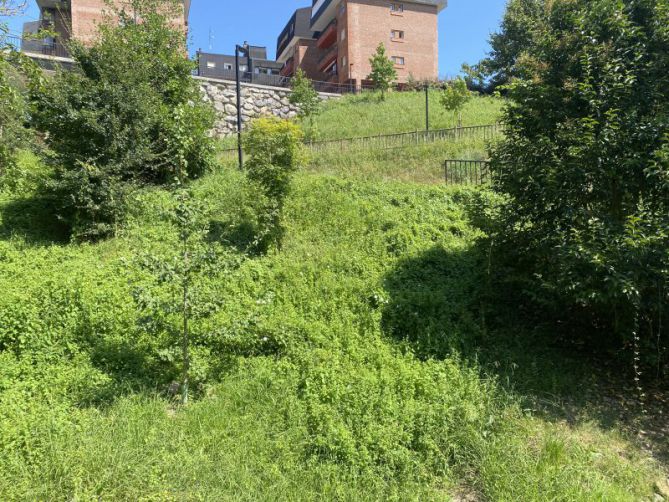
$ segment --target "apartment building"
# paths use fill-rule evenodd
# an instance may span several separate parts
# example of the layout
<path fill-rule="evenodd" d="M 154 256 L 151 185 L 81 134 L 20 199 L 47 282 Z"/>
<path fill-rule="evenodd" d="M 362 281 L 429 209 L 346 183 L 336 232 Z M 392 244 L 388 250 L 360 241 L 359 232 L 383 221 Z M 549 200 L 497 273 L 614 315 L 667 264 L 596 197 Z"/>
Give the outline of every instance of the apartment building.
<path fill-rule="evenodd" d="M 438 15 L 447 5 L 447 0 L 418 0 L 398 1 L 376 0 L 313 0 L 312 7 L 297 10 L 279 37 L 277 45 L 277 60 L 284 64 L 282 74 L 289 77 L 300 67 L 314 80 L 357 86 L 364 84 L 371 70 L 369 61 L 379 43 L 384 43 L 389 56 L 395 63 L 399 82 L 406 82 L 411 75 L 416 79 L 436 79 L 438 75 Z"/>
<path fill-rule="evenodd" d="M 263 46 L 254 46 L 244 42 L 242 54 L 240 58 L 240 74 L 243 81 L 252 82 L 268 85 L 275 85 L 283 65 L 275 61 L 268 59 L 267 48 Z M 224 79 L 236 79 L 235 62 L 235 55 L 229 55 L 206 52 L 198 50 L 196 55 L 198 64 L 198 74 L 204 77 Z"/>
<path fill-rule="evenodd" d="M 70 40 L 75 39 L 87 44 L 93 41 L 97 35 L 98 26 L 105 19 L 105 14 L 109 9 L 104 0 L 36 0 L 40 13 L 41 27 L 49 29 L 56 33 L 56 37 L 48 39 L 43 42 L 43 52 L 49 53 L 49 48 L 59 55 L 64 49 L 64 45 Z M 183 0 L 183 14 L 174 19 L 175 26 L 187 31 L 191 0 Z M 114 0 L 115 5 L 121 7 L 128 4 L 128 0 Z"/>

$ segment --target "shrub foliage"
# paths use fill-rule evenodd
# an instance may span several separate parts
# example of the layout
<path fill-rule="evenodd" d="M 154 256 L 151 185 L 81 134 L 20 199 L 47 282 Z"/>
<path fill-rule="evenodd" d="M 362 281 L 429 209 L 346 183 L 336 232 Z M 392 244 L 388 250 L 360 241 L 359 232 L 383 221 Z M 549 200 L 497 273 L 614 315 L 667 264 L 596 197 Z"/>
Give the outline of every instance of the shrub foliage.
<path fill-rule="evenodd" d="M 659 371 L 661 360 L 667 361 L 665 320 L 669 314 L 669 92 L 665 81 L 669 66 L 669 4 L 664 0 L 637 0 L 624 3 L 612 0 L 583 1 L 564 0 L 547 3 L 533 27 L 535 43 L 525 48 L 525 68 L 531 73 L 508 88 L 512 102 L 505 111 L 506 138 L 493 152 L 493 168 L 500 190 L 511 197 L 506 209 L 502 237 L 512 261 L 535 298 L 567 318 L 585 320 L 590 334 L 594 325 L 607 342 L 620 341 L 644 350 L 648 361 Z"/>
<path fill-rule="evenodd" d="M 281 247 L 283 233 L 282 214 L 285 200 L 290 191 L 293 173 L 303 164 L 302 133 L 300 127 L 288 121 L 272 117 L 255 120 L 247 135 L 245 146 L 249 159 L 246 164 L 248 180 L 259 189 L 263 200 L 259 207 L 259 217 L 260 225 L 259 240 L 265 248 L 269 243 Z"/>
<path fill-rule="evenodd" d="M 172 182 L 184 168 L 188 178 L 199 177 L 210 164 L 212 157 L 212 141 L 207 135 L 213 123 L 213 112 L 203 103 L 197 83 L 191 78 L 192 62 L 187 59 L 184 34 L 171 26 L 172 2 L 156 0 L 149 2 L 132 2 L 133 18 L 123 10 L 114 14 L 121 19 L 120 25 L 110 18 L 101 26 L 98 40 L 90 47 L 74 42 L 70 48 L 78 71 L 61 71 L 38 88 L 34 94 L 34 117 L 37 128 L 46 133 L 47 144 L 55 153 L 58 169 L 53 185 L 60 214 L 72 227 L 77 237 L 98 238 L 111 233 L 121 217 L 128 183 L 135 182 L 157 184 Z"/>

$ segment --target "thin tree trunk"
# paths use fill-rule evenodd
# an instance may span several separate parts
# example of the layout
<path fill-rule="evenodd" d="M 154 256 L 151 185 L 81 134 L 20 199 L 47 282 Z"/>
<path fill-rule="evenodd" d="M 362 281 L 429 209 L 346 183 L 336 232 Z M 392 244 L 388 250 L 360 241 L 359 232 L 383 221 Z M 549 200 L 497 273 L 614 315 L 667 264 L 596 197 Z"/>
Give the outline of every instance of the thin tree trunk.
<path fill-rule="evenodd" d="M 182 313 L 183 317 L 182 346 L 183 369 L 182 378 L 182 404 L 187 406 L 189 395 L 189 378 L 190 366 L 189 343 L 188 309 L 189 280 L 187 271 L 189 258 L 187 251 L 184 251 L 184 264 L 186 268 L 186 276 L 183 283 Z"/>

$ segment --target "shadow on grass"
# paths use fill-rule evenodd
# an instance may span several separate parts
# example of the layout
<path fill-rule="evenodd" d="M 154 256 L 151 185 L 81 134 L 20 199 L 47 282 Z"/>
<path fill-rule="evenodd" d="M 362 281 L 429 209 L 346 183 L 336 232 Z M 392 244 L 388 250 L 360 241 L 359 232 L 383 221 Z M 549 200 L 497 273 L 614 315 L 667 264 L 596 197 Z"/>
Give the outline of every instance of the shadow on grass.
<path fill-rule="evenodd" d="M 8 240 L 13 237 L 19 237 L 30 245 L 37 246 L 62 245 L 69 243 L 69 229 L 55 216 L 52 203 L 49 198 L 45 196 L 36 195 L 29 198 L 12 200 L 0 205 L 1 220 L 0 225 L 0 239 Z"/>
<path fill-rule="evenodd" d="M 631 365 L 626 365 L 623 358 L 594 352 L 586 347 L 574 344 L 550 320 L 537 317 L 513 294 L 489 283 L 486 274 L 486 251 L 476 246 L 454 251 L 437 246 L 420 255 L 404 259 L 385 277 L 384 285 L 389 297 L 382 315 L 382 326 L 386 335 L 407 346 L 421 359 L 442 358 L 455 352 L 480 365 L 484 373 L 495 377 L 503 388 L 518 396 L 525 407 L 548 420 L 565 421 L 573 425 L 593 420 L 604 429 L 617 428 L 638 439 L 662 461 L 669 462 L 669 426 L 666 419 L 669 414 L 668 389 L 648 388 L 648 416 L 644 417 L 635 391 Z M 639 439 L 638 430 L 644 430 L 645 434 Z"/>

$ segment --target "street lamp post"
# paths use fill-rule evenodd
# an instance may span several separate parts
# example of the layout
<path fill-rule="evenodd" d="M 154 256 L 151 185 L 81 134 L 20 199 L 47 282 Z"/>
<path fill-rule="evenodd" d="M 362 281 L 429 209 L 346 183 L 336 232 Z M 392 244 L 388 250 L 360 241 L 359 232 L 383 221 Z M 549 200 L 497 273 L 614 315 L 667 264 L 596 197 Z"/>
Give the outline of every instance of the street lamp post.
<path fill-rule="evenodd" d="M 241 102 L 241 89 L 240 66 L 240 52 L 247 52 L 245 48 L 238 45 L 236 45 L 235 52 L 236 80 L 236 87 L 237 121 L 237 137 L 238 157 L 239 169 L 243 170 L 243 161 L 242 138 L 242 125 Z"/>
<path fill-rule="evenodd" d="M 427 82 L 426 81 L 424 86 L 425 92 L 426 114 L 426 130 L 428 133 L 430 129 L 429 122 L 429 83 Z"/>

